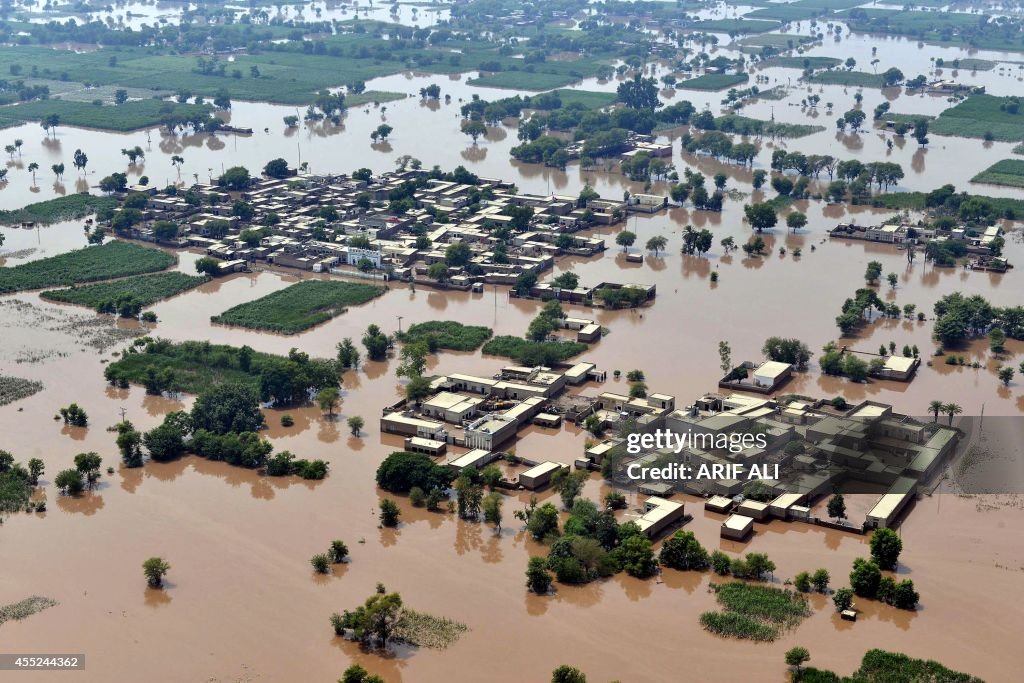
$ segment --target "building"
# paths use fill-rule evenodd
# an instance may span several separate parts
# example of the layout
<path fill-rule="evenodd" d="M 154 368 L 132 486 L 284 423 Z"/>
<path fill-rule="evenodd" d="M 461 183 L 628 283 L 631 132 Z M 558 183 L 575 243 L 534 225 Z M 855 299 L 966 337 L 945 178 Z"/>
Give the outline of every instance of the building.
<path fill-rule="evenodd" d="M 556 472 L 563 469 L 568 469 L 566 465 L 551 461 L 545 461 L 535 466 L 520 474 L 518 478 L 519 485 L 529 490 L 536 490 L 548 484 Z"/>
<path fill-rule="evenodd" d="M 875 376 L 885 379 L 901 381 L 908 381 L 912 378 L 920 364 L 920 358 L 891 355 L 886 358 L 884 366 L 875 372 Z"/>
<path fill-rule="evenodd" d="M 750 499 L 746 499 L 738 505 L 737 512 L 742 515 L 749 517 L 758 521 L 763 521 L 767 518 L 769 513 L 768 504 L 758 501 Z"/>
<path fill-rule="evenodd" d="M 730 511 L 734 504 L 733 500 L 730 498 L 716 495 L 709 498 L 705 501 L 705 510 L 709 510 L 718 513 L 726 513 Z"/>
<path fill-rule="evenodd" d="M 749 517 L 737 514 L 732 514 L 726 520 L 722 522 L 720 533 L 720 537 L 731 540 L 740 541 L 745 539 L 752 533 L 754 520 Z"/>
<path fill-rule="evenodd" d="M 790 377 L 792 373 L 793 366 L 788 363 L 773 361 L 765 361 L 753 371 L 753 382 L 755 386 L 769 391 L 773 391 Z"/>
<path fill-rule="evenodd" d="M 478 397 L 469 397 L 446 391 L 442 391 L 429 398 L 421 404 L 420 411 L 424 416 L 455 424 L 459 424 L 477 414 L 479 405 L 484 401 Z"/>
<path fill-rule="evenodd" d="M 651 496 L 644 503 L 644 514 L 634 521 L 648 538 L 654 538 L 667 528 L 683 518 L 685 513 L 684 504 L 672 501 L 656 496 Z"/>
<path fill-rule="evenodd" d="M 805 496 L 800 493 L 787 492 L 780 495 L 768 503 L 768 509 L 769 513 L 772 517 L 785 520 L 790 518 L 792 508 L 800 503 L 804 500 Z"/>
<path fill-rule="evenodd" d="M 398 412 L 386 414 L 382 417 L 380 423 L 381 432 L 409 436 L 417 436 L 431 439 L 436 437 L 440 440 L 447 441 L 447 433 L 443 423 L 419 417 L 410 412 Z"/>
<path fill-rule="evenodd" d="M 408 452 L 424 454 L 434 457 L 442 455 L 446 452 L 447 448 L 446 442 L 420 437 L 406 437 L 404 441 L 404 450 Z"/>
<path fill-rule="evenodd" d="M 867 514 L 865 523 L 868 528 L 891 528 L 899 515 L 913 499 L 916 493 L 917 482 L 909 477 L 899 477 L 884 495 L 883 494 Z"/>
<path fill-rule="evenodd" d="M 461 473 L 466 468 L 471 467 L 481 469 L 498 458 L 499 453 L 490 451 L 483 449 L 473 449 L 466 453 L 449 460 L 446 465 L 457 473 Z"/>

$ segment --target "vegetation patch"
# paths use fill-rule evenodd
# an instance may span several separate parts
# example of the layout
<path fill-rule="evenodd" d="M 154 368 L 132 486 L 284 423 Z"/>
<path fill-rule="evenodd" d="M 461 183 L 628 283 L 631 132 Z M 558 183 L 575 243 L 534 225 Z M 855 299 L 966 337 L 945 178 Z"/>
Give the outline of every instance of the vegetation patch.
<path fill-rule="evenodd" d="M 482 87 L 536 91 L 543 91 L 568 85 L 579 80 L 567 74 L 533 73 L 525 71 L 499 71 L 466 81 L 471 85 Z"/>
<path fill-rule="evenodd" d="M 27 205 L 21 209 L 7 210 L 0 210 L 0 224 L 11 225 L 26 222 L 33 222 L 47 225 L 62 221 L 82 218 L 101 210 L 114 208 L 118 206 L 117 200 L 113 198 L 96 196 L 87 194 L 73 194 Z"/>
<path fill-rule="evenodd" d="M 0 375 L 0 406 L 6 405 L 15 401 L 29 397 L 42 390 L 44 385 L 40 382 L 11 376 Z"/>
<path fill-rule="evenodd" d="M 130 300 L 134 307 L 145 307 L 203 284 L 208 278 L 201 276 L 193 276 L 175 271 L 150 275 L 139 276 L 67 289 L 45 291 L 39 296 L 48 300 L 87 306 L 100 310 L 107 311 L 112 303 L 116 309 L 118 302 Z"/>
<path fill-rule="evenodd" d="M 763 136 L 785 138 L 800 138 L 826 130 L 823 126 L 808 124 L 796 124 L 761 120 L 734 114 L 729 114 L 715 118 L 715 129 L 723 132 L 738 134 L 746 136 Z"/>
<path fill-rule="evenodd" d="M 857 71 L 824 71 L 812 75 L 806 80 L 821 84 L 863 87 L 879 88 L 883 87 L 884 80 L 882 75 Z"/>
<path fill-rule="evenodd" d="M 324 322 L 344 313 L 348 306 L 363 304 L 384 293 L 387 289 L 381 286 L 332 280 L 306 280 L 253 301 L 236 306 L 217 316 L 212 316 L 211 321 L 216 323 L 277 332 L 285 334 L 294 334 Z"/>
<path fill-rule="evenodd" d="M 588 109 L 596 109 L 611 105 L 616 101 L 616 93 L 568 89 L 559 89 L 551 92 L 551 94 L 557 96 L 561 101 L 563 108 L 572 105 L 581 105 Z"/>
<path fill-rule="evenodd" d="M 813 70 L 830 69 L 838 66 L 843 63 L 840 59 L 831 57 L 811 56 L 779 56 L 763 60 L 760 64 L 764 66 L 800 69 L 809 69 Z"/>
<path fill-rule="evenodd" d="M 986 95 L 971 96 L 955 106 L 942 112 L 930 127 L 930 131 L 939 135 L 992 139 L 1003 141 L 1024 141 L 1024 109 L 1015 98 Z"/>
<path fill-rule="evenodd" d="M 0 610 L 0 625 L 10 620 L 21 620 L 58 604 L 56 600 L 41 596 L 32 596 L 21 601 L 4 606 Z"/>
<path fill-rule="evenodd" d="M 677 82 L 675 86 L 678 89 L 713 91 L 724 90 L 747 82 L 749 78 L 747 74 L 705 74 L 692 79 Z"/>
<path fill-rule="evenodd" d="M 469 630 L 465 624 L 448 619 L 427 614 L 406 608 L 402 612 L 392 636 L 396 640 L 418 647 L 423 647 L 442 650 L 453 644 L 465 633 Z"/>
<path fill-rule="evenodd" d="M 9 468 L 4 471 L 0 471 L 0 512 L 17 512 L 28 507 L 32 488 L 25 472 Z M 4 620 L 0 618 L 0 624 Z M 0 450 L 0 455 L 4 454 Z"/>
<path fill-rule="evenodd" d="M 720 612 L 705 612 L 699 619 L 704 629 L 722 636 L 759 641 L 773 641 L 784 631 L 795 627 L 811 613 L 806 598 L 797 592 L 737 581 L 725 584 L 712 584 L 710 588 L 716 592 L 718 601 L 724 609 Z"/>
<path fill-rule="evenodd" d="M 176 257 L 159 250 L 152 249 L 121 241 L 114 241 L 98 246 L 93 246 L 7 268 L 0 269 L 0 293 L 37 289 L 42 287 L 90 282 L 163 270 L 177 262 Z"/>
<path fill-rule="evenodd" d="M 146 99 L 129 101 L 119 105 L 101 105 L 85 102 L 56 99 L 47 99 L 22 103 L 0 110 L 4 117 L 25 122 L 38 121 L 49 115 L 57 115 L 61 125 L 65 125 L 121 132 L 126 132 L 160 125 L 167 118 L 187 119 L 198 115 L 201 120 L 207 118 L 213 109 L 207 105 L 183 104 L 164 100 Z"/>
<path fill-rule="evenodd" d="M 523 365 L 533 366 L 560 363 L 583 352 L 588 348 L 586 344 L 574 341 L 558 342 L 536 342 L 513 336 L 497 336 L 486 343 L 481 352 L 485 354 L 511 358 Z"/>
<path fill-rule="evenodd" d="M 972 178 L 971 182 L 1017 187 L 1024 187 L 1024 160 L 1004 159 L 994 164 L 987 169 Z"/>
<path fill-rule="evenodd" d="M 766 33 L 779 27 L 780 23 L 776 21 L 772 21 L 737 19 L 723 19 L 719 20 L 708 20 L 696 22 L 693 26 L 694 29 L 700 31 L 733 34 L 758 33 Z"/>
<path fill-rule="evenodd" d="M 419 341 L 426 341 L 431 348 L 443 349 L 459 351 L 472 351 L 477 349 L 492 336 L 492 331 L 489 327 L 477 326 L 469 326 L 453 321 L 430 321 L 411 325 L 409 329 L 398 336 L 399 340 L 404 343 L 413 343 Z"/>
<path fill-rule="evenodd" d="M 890 652 L 878 649 L 872 649 L 865 653 L 862 659 L 860 668 L 850 677 L 841 677 L 834 672 L 810 667 L 803 670 L 799 680 L 809 683 L 842 683 L 846 682 L 865 683 L 923 683 L 927 682 L 946 683 L 983 683 L 982 679 L 968 674 L 952 670 L 933 660 L 925 660 L 913 658 L 901 653 Z"/>

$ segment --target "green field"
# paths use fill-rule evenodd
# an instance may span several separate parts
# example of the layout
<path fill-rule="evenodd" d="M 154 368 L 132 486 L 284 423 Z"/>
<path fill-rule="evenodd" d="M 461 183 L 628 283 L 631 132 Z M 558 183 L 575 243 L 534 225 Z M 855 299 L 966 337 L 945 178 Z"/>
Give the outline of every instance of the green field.
<path fill-rule="evenodd" d="M 60 117 L 60 124 L 81 127 L 124 132 L 156 126 L 168 115 L 188 117 L 198 113 L 204 115 L 212 111 L 212 107 L 206 105 L 180 104 L 168 101 L 149 99 L 130 101 L 120 105 L 98 105 L 87 102 L 53 99 L 32 101 L 0 108 L 0 117 L 23 122 L 38 122 L 44 117 L 54 113 Z"/>
<path fill-rule="evenodd" d="M 993 70 L 996 66 L 996 62 L 984 59 L 970 58 L 963 58 L 955 61 L 945 63 L 943 68 L 951 68 L 955 70 L 984 71 Z"/>
<path fill-rule="evenodd" d="M 532 73 L 524 71 L 501 71 L 481 76 L 467 81 L 471 85 L 482 87 L 523 90 L 540 92 L 562 87 L 580 80 L 567 74 Z"/>
<path fill-rule="evenodd" d="M 883 122 L 904 123 L 912 126 L 917 120 L 924 119 L 931 122 L 936 117 L 922 114 L 909 114 L 893 112 L 885 112 L 879 121 Z"/>
<path fill-rule="evenodd" d="M 794 22 L 812 18 L 827 13 L 823 10 L 805 7 L 798 7 L 794 5 L 785 4 L 759 9 L 743 16 L 753 19 L 774 19 L 786 22 Z"/>
<path fill-rule="evenodd" d="M 893 192 L 874 195 L 867 201 L 870 205 L 881 208 L 897 210 L 922 210 L 926 208 L 926 192 Z M 971 194 L 967 196 L 982 200 L 988 203 L 996 213 L 1002 216 L 1012 215 L 1016 217 L 1024 217 L 1024 200 L 1009 198 Z"/>
<path fill-rule="evenodd" d="M 615 93 L 567 89 L 558 89 L 551 93 L 558 96 L 562 103 L 562 108 L 579 103 L 587 109 L 599 109 L 613 104 L 617 98 Z"/>
<path fill-rule="evenodd" d="M 766 33 L 780 27 L 780 22 L 772 21 L 737 19 L 721 19 L 713 20 L 697 21 L 692 27 L 698 31 L 733 34 Z"/>
<path fill-rule="evenodd" d="M 364 283 L 356 283 L 333 280 L 305 280 L 263 297 L 234 307 L 217 316 L 211 316 L 211 322 L 293 335 L 344 313 L 348 306 L 363 304 L 384 293 L 387 288 Z"/>
<path fill-rule="evenodd" d="M 412 325 L 397 338 L 403 343 L 414 343 L 422 340 L 427 341 L 433 340 L 437 348 L 442 349 L 461 351 L 474 351 L 492 336 L 492 331 L 489 327 L 477 326 L 467 326 L 454 321 L 430 321 Z"/>
<path fill-rule="evenodd" d="M 712 584 L 712 589 L 716 592 L 718 601 L 724 611 L 703 613 L 699 619 L 706 630 L 721 636 L 760 641 L 773 641 L 784 631 L 794 627 L 811 614 L 807 599 L 797 592 L 735 581 L 727 584 Z"/>
<path fill-rule="evenodd" d="M 971 182 L 1014 187 L 1024 187 L 1024 160 L 1004 159 L 994 164 L 987 169 L 972 178 Z"/>
<path fill-rule="evenodd" d="M 981 679 L 969 674 L 952 670 L 933 660 L 925 660 L 913 658 L 901 653 L 890 652 L 873 648 L 864 654 L 860 667 L 849 677 L 841 677 L 832 671 L 810 667 L 804 667 L 799 680 L 808 683 L 984 683 Z"/>
<path fill-rule="evenodd" d="M 189 275 L 179 272 L 173 271 L 151 275 L 143 275 L 67 289 L 45 291 L 39 296 L 48 300 L 87 306 L 95 309 L 106 302 L 114 302 L 130 296 L 138 306 L 145 307 L 198 286 L 207 281 L 206 277 Z"/>
<path fill-rule="evenodd" d="M 9 225 L 16 225 L 23 222 L 33 222 L 46 225 L 62 221 L 83 218 L 102 209 L 114 208 L 119 205 L 116 199 L 85 194 L 72 194 L 31 204 L 16 210 L 0 210 L 0 224 Z"/>
<path fill-rule="evenodd" d="M 904 36 L 917 40 L 950 45 L 967 45 L 974 49 L 1024 51 L 1024 34 L 1012 23 L 1002 25 L 990 20 L 984 27 L 980 28 L 982 15 L 959 12 L 935 12 L 856 8 L 838 14 L 844 20 L 852 31 Z"/>
<path fill-rule="evenodd" d="M 166 269 L 177 262 L 176 257 L 165 252 L 119 241 L 112 241 L 102 245 L 89 247 L 11 267 L 0 268 L 0 294 L 10 292 L 89 282 L 154 272 Z"/>
<path fill-rule="evenodd" d="M 804 44 L 814 42 L 812 37 L 793 34 L 786 34 L 772 33 L 745 37 L 736 43 L 742 49 L 758 49 L 766 47 L 770 47 L 782 50 L 791 49 Z"/>
<path fill-rule="evenodd" d="M 379 103 L 385 103 L 404 99 L 408 96 L 403 93 L 372 90 L 357 94 L 347 95 L 345 99 L 346 106 L 351 107 L 358 107 L 366 104 Z"/>
<path fill-rule="evenodd" d="M 787 68 L 820 70 L 834 68 L 843 63 L 841 59 L 830 57 L 809 57 L 797 56 L 789 57 L 781 56 L 779 57 L 772 57 L 759 63 L 762 66 Z"/>
<path fill-rule="evenodd" d="M 1008 141 L 1024 141 L 1024 109 L 1014 114 L 999 108 L 1010 102 L 1009 98 L 998 97 L 989 95 L 973 95 L 955 106 L 942 112 L 930 127 L 930 132 L 941 135 L 976 138 L 983 138 L 989 132 L 995 140 Z"/>
<path fill-rule="evenodd" d="M 482 353 L 486 355 L 492 355 L 515 359 L 519 363 L 532 366 L 539 365 L 550 365 L 564 361 L 587 350 L 588 346 L 584 343 L 574 342 L 533 342 L 519 337 L 509 336 L 499 336 L 493 338 L 483 346 Z"/>
<path fill-rule="evenodd" d="M 812 75 L 807 80 L 811 82 L 822 84 L 861 87 L 881 88 L 883 85 L 883 78 L 881 75 L 857 71 L 824 71 Z"/>
<path fill-rule="evenodd" d="M 808 136 L 826 130 L 823 126 L 808 124 L 794 124 L 761 120 L 734 114 L 720 116 L 715 119 L 716 129 L 724 132 L 749 136 L 754 135 L 783 138 L 796 138 Z"/>
<path fill-rule="evenodd" d="M 746 74 L 705 74 L 692 79 L 680 81 L 676 83 L 675 88 L 679 89 L 709 91 L 717 91 L 738 86 L 747 82 L 750 77 Z"/>

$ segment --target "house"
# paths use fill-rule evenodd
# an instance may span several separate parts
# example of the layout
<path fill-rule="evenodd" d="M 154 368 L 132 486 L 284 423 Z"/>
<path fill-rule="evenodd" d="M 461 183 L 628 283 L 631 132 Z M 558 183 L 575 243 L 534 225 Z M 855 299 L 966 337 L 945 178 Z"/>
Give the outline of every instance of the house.
<path fill-rule="evenodd" d="M 768 504 L 758 501 L 750 499 L 746 499 L 737 506 L 737 512 L 747 517 L 760 521 L 764 521 L 768 516 Z"/>
<path fill-rule="evenodd" d="M 740 541 L 744 540 L 753 530 L 753 519 L 739 514 L 731 514 L 722 524 L 720 530 L 720 536 L 726 539 Z"/>
<path fill-rule="evenodd" d="M 476 415 L 478 407 L 484 400 L 478 397 L 469 397 L 446 391 L 441 391 L 422 403 L 420 410 L 424 416 L 455 424 L 460 424 L 465 420 Z"/>
<path fill-rule="evenodd" d="M 461 473 L 465 468 L 472 467 L 479 470 L 492 462 L 498 458 L 499 453 L 486 450 L 487 449 L 473 449 L 464 454 L 450 460 L 445 464 L 457 473 Z"/>
<path fill-rule="evenodd" d="M 672 501 L 656 496 L 651 496 L 644 503 L 644 515 L 634 520 L 644 534 L 649 538 L 654 538 L 667 528 L 684 517 L 684 504 Z"/>
<path fill-rule="evenodd" d="M 787 492 L 780 495 L 768 503 L 768 508 L 769 514 L 773 517 L 784 520 L 789 518 L 791 509 L 803 501 L 805 497 L 802 493 Z"/>
<path fill-rule="evenodd" d="M 404 438 L 404 450 L 408 452 L 424 454 L 434 457 L 442 455 L 446 452 L 447 446 L 446 442 L 420 437 L 414 436 Z"/>
<path fill-rule="evenodd" d="M 704 506 L 706 511 L 707 510 L 718 513 L 728 513 L 732 508 L 734 503 L 731 498 L 716 495 L 706 500 Z"/>
<path fill-rule="evenodd" d="M 893 484 L 886 493 L 882 495 L 867 514 L 865 523 L 868 528 L 891 528 L 898 516 L 914 497 L 917 483 L 914 479 L 900 476 Z"/>
<path fill-rule="evenodd" d="M 902 381 L 908 381 L 912 378 L 920 364 L 920 358 L 906 357 L 893 355 L 886 358 L 885 363 L 882 367 L 873 374 L 881 378 Z"/>
<path fill-rule="evenodd" d="M 438 440 L 447 440 L 447 433 L 444 427 L 443 423 L 418 417 L 410 412 L 404 413 L 390 413 L 383 416 L 380 422 L 381 433 L 389 433 L 407 436 L 418 436 L 428 438 L 443 437 Z"/>
<path fill-rule="evenodd" d="M 518 480 L 519 485 L 530 490 L 536 490 L 548 484 L 555 473 L 560 470 L 569 468 L 563 464 L 551 461 L 545 461 L 520 474 Z"/>
<path fill-rule="evenodd" d="M 783 383 L 791 376 L 793 367 L 791 364 L 782 362 L 772 361 L 765 361 L 753 371 L 753 382 L 755 386 L 771 391 Z"/>

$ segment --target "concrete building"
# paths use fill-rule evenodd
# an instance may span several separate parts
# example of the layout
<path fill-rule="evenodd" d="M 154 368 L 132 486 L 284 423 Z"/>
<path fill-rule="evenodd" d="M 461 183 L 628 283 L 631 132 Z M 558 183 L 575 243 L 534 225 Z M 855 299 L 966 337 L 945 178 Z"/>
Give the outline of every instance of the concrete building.
<path fill-rule="evenodd" d="M 381 432 L 409 436 L 416 436 L 428 438 L 443 437 L 436 439 L 447 441 L 447 433 L 443 423 L 422 418 L 410 413 L 401 413 L 397 412 L 387 414 L 382 417 L 380 423 Z"/>
<path fill-rule="evenodd" d="M 785 382 L 791 376 L 793 367 L 791 364 L 782 362 L 772 361 L 766 361 L 754 369 L 752 377 L 754 385 L 757 387 L 772 391 Z"/>
<path fill-rule="evenodd" d="M 644 515 L 634 520 L 647 537 L 653 539 L 670 526 L 683 518 L 685 513 L 684 504 L 672 501 L 656 496 L 651 496 L 644 503 Z"/>
<path fill-rule="evenodd" d="M 519 485 L 529 490 L 536 490 L 548 484 L 556 472 L 563 469 L 569 469 L 565 465 L 551 461 L 545 461 L 535 466 L 520 474 L 518 478 Z"/>
<path fill-rule="evenodd" d="M 442 455 L 446 452 L 447 448 L 446 442 L 437 440 L 414 436 L 404 438 L 404 450 L 408 452 L 424 454 L 434 457 Z"/>
<path fill-rule="evenodd" d="M 473 449 L 464 454 L 454 457 L 445 464 L 459 474 L 468 467 L 472 467 L 477 469 L 481 469 L 498 458 L 499 453 L 486 450 L 487 449 Z"/>
<path fill-rule="evenodd" d="M 909 477 L 899 477 L 885 494 L 883 494 L 867 514 L 866 519 L 867 528 L 891 528 L 899 515 L 913 499 L 916 493 L 917 482 Z"/>
<path fill-rule="evenodd" d="M 726 539 L 738 541 L 742 541 L 752 534 L 754 519 L 738 514 L 731 514 L 722 524 L 720 530 L 720 536 Z"/>
<path fill-rule="evenodd" d="M 735 502 L 730 498 L 716 495 L 707 499 L 704 506 L 706 510 L 718 513 L 728 513 L 732 508 Z"/>
<path fill-rule="evenodd" d="M 424 416 L 433 418 L 454 424 L 460 424 L 465 420 L 473 417 L 477 414 L 479 406 L 484 400 L 478 397 L 470 397 L 446 391 L 441 391 L 422 403 L 420 410 Z"/>
<path fill-rule="evenodd" d="M 769 513 L 768 504 L 750 499 L 746 499 L 738 505 L 737 512 L 742 515 L 749 517 L 758 521 L 763 521 L 767 518 Z"/>

